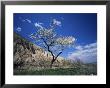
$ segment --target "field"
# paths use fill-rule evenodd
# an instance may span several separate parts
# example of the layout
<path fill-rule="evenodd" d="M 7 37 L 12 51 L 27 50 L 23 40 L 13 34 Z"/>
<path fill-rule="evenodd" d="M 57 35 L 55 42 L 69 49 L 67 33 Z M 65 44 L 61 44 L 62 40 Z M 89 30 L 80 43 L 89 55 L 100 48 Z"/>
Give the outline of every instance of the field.
<path fill-rule="evenodd" d="M 29 70 L 30 69 L 23 69 L 25 70 L 21 69 L 18 69 L 14 70 L 14 74 L 17 75 L 97 75 L 97 71 L 96 66 L 95 64 L 84 64 L 86 65 L 77 66 L 73 68 L 52 68 L 48 69 L 50 68 L 46 69 L 48 68 L 44 69 L 39 69 L 39 70 L 34 68 Z"/>

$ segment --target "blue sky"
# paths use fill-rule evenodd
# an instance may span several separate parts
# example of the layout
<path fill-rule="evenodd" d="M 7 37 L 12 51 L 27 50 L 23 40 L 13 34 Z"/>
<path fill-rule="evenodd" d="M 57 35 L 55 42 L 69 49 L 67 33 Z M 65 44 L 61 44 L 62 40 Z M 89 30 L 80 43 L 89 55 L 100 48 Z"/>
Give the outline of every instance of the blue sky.
<path fill-rule="evenodd" d="M 61 56 L 72 59 L 78 59 L 76 58 L 83 60 L 85 62 L 92 62 L 96 61 L 97 57 L 97 49 L 96 51 L 97 45 L 97 14 L 95 13 L 15 13 L 14 16 L 14 31 L 16 32 L 27 39 L 31 41 L 32 41 L 28 36 L 36 30 L 36 28 L 34 24 L 37 22 L 43 23 L 43 27 L 44 25 L 47 29 L 48 28 L 52 19 L 55 19 L 61 22 L 61 26 L 57 27 L 56 30 L 57 34 L 64 36 L 72 36 L 76 38 L 74 39 L 77 39 L 75 43 L 75 47 L 67 48 L 61 55 Z M 94 52 L 94 55 L 91 54 Z M 90 59 L 93 58 L 95 59 Z M 81 56 L 82 54 L 82 58 Z M 29 22 L 30 21 L 32 22 Z"/>

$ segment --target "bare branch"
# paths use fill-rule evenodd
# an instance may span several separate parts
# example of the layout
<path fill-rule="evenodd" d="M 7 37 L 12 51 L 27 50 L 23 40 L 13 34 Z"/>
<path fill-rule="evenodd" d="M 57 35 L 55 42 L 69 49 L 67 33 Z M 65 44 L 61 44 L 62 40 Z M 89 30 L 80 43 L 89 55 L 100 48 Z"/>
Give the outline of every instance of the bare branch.
<path fill-rule="evenodd" d="M 56 61 L 57 57 L 63 52 L 58 53 L 58 54 L 55 58 Z"/>
<path fill-rule="evenodd" d="M 50 49 L 50 47 L 47 43 L 43 38 L 41 38 L 46 45 L 47 46 L 47 50 L 50 52 L 54 59 L 54 57 L 55 57 L 53 53 Z"/>

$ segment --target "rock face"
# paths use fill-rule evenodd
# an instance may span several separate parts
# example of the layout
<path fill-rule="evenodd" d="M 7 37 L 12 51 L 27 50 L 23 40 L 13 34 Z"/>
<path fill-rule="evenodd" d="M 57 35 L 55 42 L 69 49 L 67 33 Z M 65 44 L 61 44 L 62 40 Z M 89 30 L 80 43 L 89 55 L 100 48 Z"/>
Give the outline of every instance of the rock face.
<path fill-rule="evenodd" d="M 52 56 L 50 54 L 40 47 L 36 45 L 21 37 L 18 34 L 14 33 L 14 50 L 13 54 L 14 56 L 14 61 L 13 59 L 14 63 L 14 66 L 15 70 L 17 68 L 25 68 L 27 66 L 33 66 L 37 68 L 48 68 L 50 65 L 52 58 Z M 58 57 L 58 58 L 53 65 L 53 67 L 62 67 L 66 66 L 67 67 L 71 65 L 69 61 L 64 60 L 64 58 L 62 57 Z"/>

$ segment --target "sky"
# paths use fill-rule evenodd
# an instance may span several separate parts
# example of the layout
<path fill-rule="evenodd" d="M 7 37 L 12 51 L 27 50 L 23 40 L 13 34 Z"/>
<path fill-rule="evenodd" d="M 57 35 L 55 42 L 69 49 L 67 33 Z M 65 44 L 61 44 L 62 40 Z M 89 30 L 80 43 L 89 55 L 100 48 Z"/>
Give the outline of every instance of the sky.
<path fill-rule="evenodd" d="M 96 62 L 97 60 L 97 14 L 95 13 L 14 13 L 14 32 L 18 33 L 19 34 L 30 41 L 33 42 L 33 40 L 29 38 L 29 35 L 36 31 L 36 27 L 35 23 L 39 24 L 46 27 L 46 28 L 50 28 L 49 27 L 51 20 L 55 19 L 58 24 L 58 28 L 57 26 L 56 31 L 58 35 L 67 36 L 73 36 L 76 40 L 74 44 L 74 46 L 70 47 L 65 49 L 61 55 L 63 57 L 67 59 L 76 60 L 76 59 L 80 59 L 82 61 L 87 63 L 92 62 Z"/>

